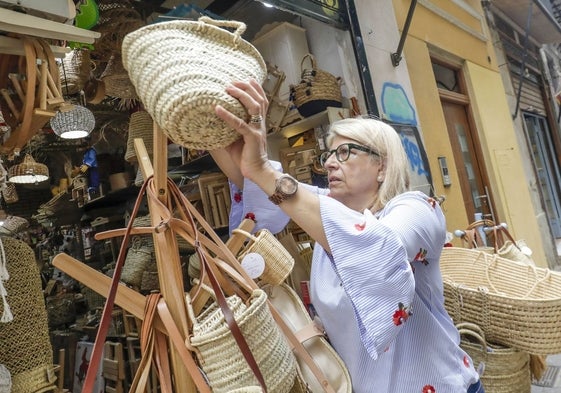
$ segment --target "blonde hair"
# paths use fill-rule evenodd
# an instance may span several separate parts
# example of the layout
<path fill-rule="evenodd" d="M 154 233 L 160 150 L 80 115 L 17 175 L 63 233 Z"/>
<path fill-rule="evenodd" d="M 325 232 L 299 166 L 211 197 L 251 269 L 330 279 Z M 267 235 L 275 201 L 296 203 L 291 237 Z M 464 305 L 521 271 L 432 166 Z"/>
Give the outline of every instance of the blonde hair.
<path fill-rule="evenodd" d="M 350 118 L 333 122 L 326 137 L 326 143 L 331 148 L 332 141 L 337 136 L 354 140 L 361 144 L 370 148 L 374 151 L 379 153 L 380 158 L 373 156 L 373 159 L 381 159 L 383 164 L 385 175 L 385 180 L 380 184 L 374 204 L 371 210 L 375 212 L 383 208 L 389 200 L 398 195 L 409 190 L 410 184 L 409 162 L 400 137 L 392 126 L 380 120 L 369 118 Z"/>

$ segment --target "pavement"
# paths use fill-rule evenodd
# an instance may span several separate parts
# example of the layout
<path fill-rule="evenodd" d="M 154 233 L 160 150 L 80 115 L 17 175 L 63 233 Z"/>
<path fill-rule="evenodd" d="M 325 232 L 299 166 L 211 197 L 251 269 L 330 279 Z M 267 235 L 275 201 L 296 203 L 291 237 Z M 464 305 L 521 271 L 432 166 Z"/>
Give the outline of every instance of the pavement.
<path fill-rule="evenodd" d="M 531 389 L 531 393 L 561 393 L 561 354 L 556 355 L 549 355 L 546 359 L 546 363 L 548 366 L 542 378 L 538 381 L 533 381 Z"/>

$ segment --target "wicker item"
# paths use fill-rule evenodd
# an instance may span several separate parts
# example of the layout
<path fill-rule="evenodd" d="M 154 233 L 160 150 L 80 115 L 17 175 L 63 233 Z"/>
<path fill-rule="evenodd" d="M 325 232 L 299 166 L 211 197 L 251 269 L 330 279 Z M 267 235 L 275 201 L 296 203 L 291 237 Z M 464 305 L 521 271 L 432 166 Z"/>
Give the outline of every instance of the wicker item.
<path fill-rule="evenodd" d="M 555 354 L 561 352 L 561 273 L 509 260 L 474 249 L 448 247 L 443 249 L 440 261 L 444 285 L 445 306 L 455 323 L 468 322 L 475 323 L 483 329 L 488 340 L 509 347 L 513 347 L 534 354 Z"/>
<path fill-rule="evenodd" d="M 241 261 L 244 257 L 250 253 L 256 253 L 261 255 L 265 262 L 265 268 L 259 280 L 265 283 L 275 285 L 279 285 L 288 277 L 294 265 L 294 259 L 291 255 L 282 245 L 274 235 L 268 229 L 262 229 L 254 235 L 240 229 L 234 229 L 232 233 L 238 233 L 243 235 L 249 239 L 249 242 L 239 254 L 237 258 Z"/>
<path fill-rule="evenodd" d="M 22 231 L 26 230 L 29 226 L 28 220 L 22 217 L 17 216 L 9 215 L 4 222 L 0 227 L 0 234 L 13 235 L 17 234 Z"/>
<path fill-rule="evenodd" d="M 149 113 L 145 111 L 138 111 L 131 114 L 129 123 L 126 150 L 124 158 L 127 162 L 133 163 L 139 161 L 137 160 L 136 151 L 134 145 L 134 138 L 142 138 L 148 154 L 151 155 L 153 152 L 153 120 Z"/>
<path fill-rule="evenodd" d="M 264 378 L 266 386 L 270 392 L 283 393 L 290 392 L 296 377 L 296 361 L 285 338 L 276 324 L 267 305 L 267 295 L 263 290 L 255 289 L 246 305 L 239 296 L 234 295 L 227 298 L 228 307 L 233 311 L 234 317 L 255 359 Z M 245 388 L 258 385 L 257 381 L 240 350 L 225 320 L 223 313 L 215 302 L 209 307 L 196 317 L 189 299 L 188 304 L 188 314 L 193 323 L 193 333 L 190 339 L 191 343 L 197 350 L 197 356 L 214 393 L 226 393 L 236 389 Z"/>
<path fill-rule="evenodd" d="M 105 83 L 105 94 L 109 96 L 125 99 L 138 99 L 138 96 L 134 87 L 131 82 L 128 74 L 123 66 L 121 57 L 117 55 L 113 55 L 109 60 L 103 73 L 100 78 Z"/>
<path fill-rule="evenodd" d="M 239 101 L 227 94 L 225 88 L 234 81 L 248 81 L 253 78 L 262 84 L 267 74 L 265 62 L 255 47 L 241 38 L 246 26 L 242 22 L 230 21 L 216 21 L 207 17 L 202 17 L 197 21 L 180 20 L 157 23 L 143 27 L 127 35 L 123 41 L 122 49 L 123 63 L 138 94 L 146 109 L 168 137 L 175 143 L 194 149 L 210 150 L 226 146 L 239 138 L 239 134 L 228 126 L 214 114 L 214 107 L 219 104 L 241 118 L 248 120 L 249 116 Z M 233 34 L 223 28 L 235 28 Z"/>
<path fill-rule="evenodd" d="M 42 289 L 41 280 L 35 257 L 34 251 L 25 242 L 9 237 L 2 237 L 1 240 L 6 258 L 7 267 L 10 277 L 5 283 L 10 308 L 14 318 L 11 322 L 0 323 L 0 364 L 4 364 L 10 371 L 12 379 L 12 393 L 35 393 L 55 390 L 53 370 L 53 354 L 49 334 L 47 313 Z M 0 312 L 4 308 L 0 303 Z"/>
<path fill-rule="evenodd" d="M 140 288 L 142 284 L 142 279 L 144 271 L 149 270 L 156 270 L 155 266 L 154 243 L 151 235 L 136 235 L 131 238 L 130 245 L 122 268 L 121 279 L 125 283 L 135 287 Z M 150 215 L 146 216 L 138 217 L 134 220 L 133 227 L 151 226 Z"/>
<path fill-rule="evenodd" d="M 78 93 L 83 89 L 91 74 L 93 66 L 93 62 L 91 61 L 90 50 L 86 49 L 74 49 L 65 55 L 60 68 L 59 67 L 61 84 L 65 95 L 73 95 Z"/>
<path fill-rule="evenodd" d="M 7 204 L 11 204 L 15 203 L 19 201 L 19 198 L 15 184 L 10 182 L 7 182 L 2 190 L 2 196 L 4 200 Z"/>
<path fill-rule="evenodd" d="M 290 86 L 291 98 L 302 116 L 308 117 L 325 110 L 329 107 L 342 107 L 341 78 L 335 76 L 325 71 L 318 69 L 315 58 L 312 54 L 306 54 L 301 62 L 301 67 L 302 71 L 300 84 Z M 307 69 L 303 68 L 306 60 L 311 60 L 311 68 Z"/>
<path fill-rule="evenodd" d="M 22 162 L 19 164 L 11 166 L 8 170 L 8 181 L 15 183 L 33 183 L 46 180 L 49 178 L 49 172 L 48 167 L 44 164 L 36 162 L 30 154 L 26 154 Z"/>
<path fill-rule="evenodd" d="M 530 393 L 531 389 L 530 354 L 515 349 L 492 344 L 486 341 L 484 333 L 477 325 L 469 323 L 462 323 L 457 325 L 461 338 L 460 345 L 470 356 L 476 369 L 482 369 L 481 381 L 487 393 Z"/>

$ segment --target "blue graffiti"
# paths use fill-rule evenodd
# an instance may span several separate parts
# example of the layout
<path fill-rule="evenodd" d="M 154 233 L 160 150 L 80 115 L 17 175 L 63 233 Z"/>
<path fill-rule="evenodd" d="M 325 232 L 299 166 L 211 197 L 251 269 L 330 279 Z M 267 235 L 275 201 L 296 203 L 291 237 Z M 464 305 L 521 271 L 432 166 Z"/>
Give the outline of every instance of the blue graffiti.
<path fill-rule="evenodd" d="M 390 121 L 402 124 L 417 125 L 416 113 L 408 98 L 406 93 L 401 85 L 388 82 L 384 82 L 382 90 L 381 101 L 383 112 L 387 118 Z"/>
<path fill-rule="evenodd" d="M 429 177 L 429 172 L 425 169 L 423 161 L 419 147 L 416 142 L 415 142 L 403 135 L 401 135 L 402 143 L 406 152 L 409 161 L 411 166 L 411 171 L 416 174 L 425 176 Z"/>

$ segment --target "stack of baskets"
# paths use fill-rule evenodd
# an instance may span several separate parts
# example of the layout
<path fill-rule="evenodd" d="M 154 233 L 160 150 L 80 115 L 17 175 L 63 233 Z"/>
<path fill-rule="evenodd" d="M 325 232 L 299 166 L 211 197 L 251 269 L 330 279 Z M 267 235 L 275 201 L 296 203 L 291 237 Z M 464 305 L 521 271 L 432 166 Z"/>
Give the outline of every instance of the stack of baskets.
<path fill-rule="evenodd" d="M 486 355 L 491 357 L 508 352 L 513 356 L 522 356 L 518 352 L 528 354 L 532 357 L 561 353 L 561 273 L 504 258 L 478 249 L 471 249 L 451 247 L 443 249 L 440 262 L 444 285 L 445 306 L 455 324 L 471 323 L 480 329 L 479 336 L 484 336 L 487 348 L 494 349 Z M 524 378 L 525 384 L 517 383 L 517 389 L 507 391 L 530 393 L 530 361 L 523 368 L 520 360 L 521 369 L 506 371 L 499 366 L 500 362 L 490 363 L 488 359 L 482 379 L 491 378 L 506 383 L 514 379 L 514 373 L 519 372 L 515 378 Z M 478 353 L 464 336 L 461 343 L 477 364 Z M 485 386 L 486 390 L 493 392 L 507 390 L 493 390 Z"/>

